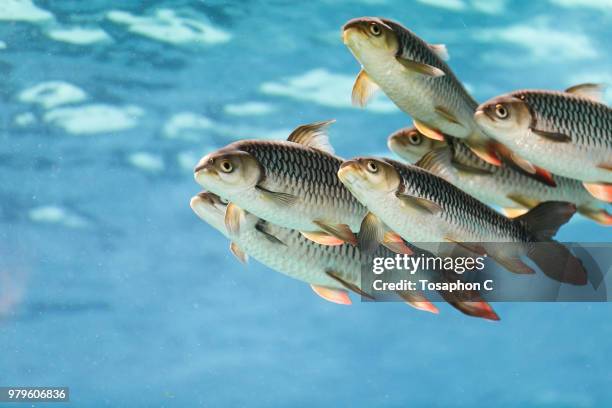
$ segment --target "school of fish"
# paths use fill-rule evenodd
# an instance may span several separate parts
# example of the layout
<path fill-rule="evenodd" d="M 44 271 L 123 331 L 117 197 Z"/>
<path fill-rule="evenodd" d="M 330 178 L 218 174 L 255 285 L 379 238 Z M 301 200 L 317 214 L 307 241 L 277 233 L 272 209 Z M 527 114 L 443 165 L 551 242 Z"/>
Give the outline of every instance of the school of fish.
<path fill-rule="evenodd" d="M 194 178 L 205 190 L 191 198 L 190 206 L 198 217 L 230 239 L 230 250 L 243 264 L 251 257 L 274 270 L 310 285 L 315 294 L 333 303 L 351 305 L 350 292 L 375 301 L 376 296 L 362 279 L 375 258 L 391 258 L 397 254 L 449 256 L 442 249 L 452 245 L 473 256 L 487 256 L 508 272 L 533 275 L 537 270 L 554 280 L 571 285 L 586 285 L 588 272 L 569 248 L 554 240 L 554 235 L 576 212 L 604 226 L 612 226 L 612 215 L 607 211 L 612 199 L 612 109 L 602 101 L 603 86 L 596 84 L 578 84 L 563 91 L 528 89 L 497 96 L 479 105 L 448 66 L 449 55 L 445 45 L 429 44 L 397 22 L 377 16 L 352 19 L 342 27 L 342 41 L 361 66 L 351 96 L 353 104 L 364 107 L 379 89 L 412 119 L 414 127 L 397 130 L 388 139 L 388 148 L 405 162 L 382 157 L 341 158 L 335 153 L 327 133 L 332 120 L 300 125 L 284 140 L 240 140 L 206 155 L 195 165 Z M 438 292 L 441 298 L 466 315 L 493 320 L 500 320 L 490 305 L 475 291 Z M 397 290 L 394 295 L 417 309 L 438 314 L 438 308 L 420 291 Z M 447 283 L 453 276 L 436 270 L 420 269 L 412 277 Z"/>

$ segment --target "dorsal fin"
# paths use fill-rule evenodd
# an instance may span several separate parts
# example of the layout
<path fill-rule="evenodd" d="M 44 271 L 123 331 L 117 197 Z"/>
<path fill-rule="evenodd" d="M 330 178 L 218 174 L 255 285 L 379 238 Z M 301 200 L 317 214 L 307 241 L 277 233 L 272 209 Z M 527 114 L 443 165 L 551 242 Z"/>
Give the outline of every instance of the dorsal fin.
<path fill-rule="evenodd" d="M 430 49 L 440 58 L 444 61 L 448 61 L 450 58 L 447 48 L 445 44 L 429 44 Z"/>
<path fill-rule="evenodd" d="M 331 144 L 330 144 L 326 129 L 331 124 L 335 122 L 335 120 L 330 120 L 326 121 L 318 122 L 302 125 L 296 128 L 289 136 L 287 140 L 291 142 L 297 143 L 332 154 L 336 153 L 335 152 Z"/>
<path fill-rule="evenodd" d="M 603 95 L 606 87 L 604 84 L 588 83 L 583 83 L 585 84 L 580 84 L 570 87 L 565 90 L 566 93 L 570 93 L 593 100 L 593 101 L 603 103 Z"/>

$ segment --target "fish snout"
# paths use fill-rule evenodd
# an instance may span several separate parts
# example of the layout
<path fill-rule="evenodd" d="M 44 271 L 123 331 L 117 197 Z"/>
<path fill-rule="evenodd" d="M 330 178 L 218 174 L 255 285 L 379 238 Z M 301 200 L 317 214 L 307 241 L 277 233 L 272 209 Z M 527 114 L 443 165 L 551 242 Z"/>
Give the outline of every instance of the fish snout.
<path fill-rule="evenodd" d="M 362 169 L 362 165 L 359 159 L 353 159 L 345 161 L 341 164 L 338 171 L 338 175 L 339 179 L 343 182 L 351 182 L 351 180 L 355 179 L 355 175 L 361 173 Z"/>
<path fill-rule="evenodd" d="M 211 156 L 210 154 L 205 156 L 197 163 L 197 164 L 194 169 L 194 173 L 198 173 L 201 171 L 208 171 L 212 170 L 211 166 L 214 164 L 214 160 Z"/>
<path fill-rule="evenodd" d="M 363 20 L 361 18 L 357 18 L 348 21 L 342 28 L 342 40 L 345 45 L 348 45 L 352 38 L 357 34 L 362 34 L 366 33 Z"/>

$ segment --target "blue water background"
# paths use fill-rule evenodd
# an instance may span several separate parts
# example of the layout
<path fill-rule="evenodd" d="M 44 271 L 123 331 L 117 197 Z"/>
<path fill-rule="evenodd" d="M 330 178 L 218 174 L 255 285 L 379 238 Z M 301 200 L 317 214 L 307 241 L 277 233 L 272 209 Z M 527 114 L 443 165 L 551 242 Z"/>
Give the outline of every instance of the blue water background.
<path fill-rule="evenodd" d="M 451 66 L 479 101 L 521 87 L 563 89 L 578 82 L 611 80 L 612 8 L 577 6 L 578 1 L 440 1 L 437 6 L 409 1 L 236 2 L 208 1 L 34 1 L 53 16 L 32 21 L 0 20 L 0 74 L 0 317 L 0 385 L 70 386 L 72 406 L 103 407 L 208 407 L 329 406 L 612 407 L 612 325 L 610 304 L 495 304 L 500 323 L 467 318 L 444 304 L 438 317 L 397 304 L 354 303 L 350 308 L 331 304 L 315 296 L 307 285 L 282 276 L 254 262 L 245 268 L 230 255 L 226 239 L 196 218 L 187 203 L 199 191 L 190 169 L 201 155 L 241 137 L 280 137 L 299 124 L 335 118 L 330 137 L 338 153 L 345 158 L 366 153 L 386 154 L 386 136 L 411 120 L 380 97 L 381 111 L 350 108 L 350 88 L 338 95 L 315 87 L 308 98 L 273 89 L 313 71 L 353 78 L 360 68 L 340 39 L 340 26 L 353 16 L 378 15 L 398 20 L 432 43 L 447 43 Z M 160 9 L 173 9 L 176 15 L 203 21 L 232 37 L 219 42 L 168 42 L 142 35 L 107 17 L 110 10 L 122 10 L 138 17 L 152 16 Z M 56 120 L 62 109 L 102 104 L 121 110 L 130 104 L 133 120 L 121 129 L 78 133 Z M 87 94 L 49 107 L 19 98 L 24 90 L 48 81 L 66 81 Z M 611 241 L 612 231 L 577 216 L 557 237 L 567 241 Z M 108 37 L 83 45 L 50 38 L 50 30 L 77 26 L 103 30 Z M 199 124 L 167 130 L 170 119 L 183 111 L 201 116 Z"/>

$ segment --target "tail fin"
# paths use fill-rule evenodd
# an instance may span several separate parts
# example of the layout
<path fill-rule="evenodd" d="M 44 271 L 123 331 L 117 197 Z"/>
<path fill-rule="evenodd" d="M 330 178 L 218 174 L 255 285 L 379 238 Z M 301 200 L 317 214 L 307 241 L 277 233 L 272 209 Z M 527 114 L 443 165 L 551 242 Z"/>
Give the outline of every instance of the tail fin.
<path fill-rule="evenodd" d="M 562 244 L 555 241 L 539 242 L 533 244 L 528 253 L 527 256 L 536 263 L 543 273 L 555 280 L 576 285 L 585 285 L 587 282 L 587 273 L 580 259 L 576 257 Z"/>
<path fill-rule="evenodd" d="M 544 274 L 558 281 L 578 285 L 584 285 L 587 281 L 587 273 L 580 260 L 573 255 L 565 246 L 551 239 L 560 227 L 569 221 L 577 209 L 574 204 L 562 202 L 543 202 L 525 214 L 515 219 L 523 223 L 531 233 L 536 242 L 532 243 L 527 255 L 530 259 L 534 261 Z"/>
<path fill-rule="evenodd" d="M 555 201 L 550 201 L 541 203 L 523 215 L 515 219 L 522 222 L 537 241 L 549 241 L 557 232 L 560 227 L 569 221 L 576 211 L 576 206 L 571 203 Z"/>

